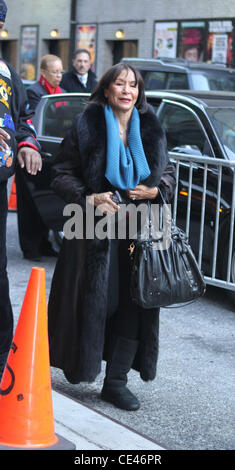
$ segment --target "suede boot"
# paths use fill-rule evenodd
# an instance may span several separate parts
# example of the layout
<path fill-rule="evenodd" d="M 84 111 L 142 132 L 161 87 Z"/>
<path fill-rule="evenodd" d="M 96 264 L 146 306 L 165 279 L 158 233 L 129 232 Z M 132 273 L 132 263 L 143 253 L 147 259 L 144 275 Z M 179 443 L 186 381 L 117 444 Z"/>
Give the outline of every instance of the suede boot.
<path fill-rule="evenodd" d="M 127 375 L 132 365 L 138 346 L 138 342 L 121 337 L 117 337 L 112 348 L 110 356 L 107 362 L 106 371 L 106 375 L 101 393 L 101 398 L 104 400 L 113 404 L 117 407 L 124 410 L 133 411 L 139 409 L 140 405 L 138 400 L 126 386 L 127 382 Z"/>

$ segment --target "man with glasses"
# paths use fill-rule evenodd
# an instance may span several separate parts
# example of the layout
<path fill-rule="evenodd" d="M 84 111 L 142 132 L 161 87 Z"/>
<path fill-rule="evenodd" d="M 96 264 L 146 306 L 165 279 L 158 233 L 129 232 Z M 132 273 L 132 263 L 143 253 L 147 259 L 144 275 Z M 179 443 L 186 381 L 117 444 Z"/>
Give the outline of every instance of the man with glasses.
<path fill-rule="evenodd" d="M 63 71 L 63 67 L 61 59 L 57 55 L 48 54 L 42 57 L 40 65 L 40 72 L 41 74 L 39 80 L 27 89 L 27 93 L 30 106 L 31 109 L 35 109 L 40 100 L 43 95 L 50 94 L 57 94 L 61 93 L 65 91 L 60 85 L 62 79 Z"/>

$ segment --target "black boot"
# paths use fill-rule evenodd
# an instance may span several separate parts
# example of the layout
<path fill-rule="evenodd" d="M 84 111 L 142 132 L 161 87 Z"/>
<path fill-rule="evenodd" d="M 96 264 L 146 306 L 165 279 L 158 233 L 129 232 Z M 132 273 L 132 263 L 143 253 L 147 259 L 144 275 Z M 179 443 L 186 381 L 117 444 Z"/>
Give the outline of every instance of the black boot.
<path fill-rule="evenodd" d="M 130 391 L 126 386 L 127 382 L 127 375 L 132 365 L 137 349 L 138 345 L 137 341 L 127 339 L 119 336 L 114 343 L 110 357 L 107 361 L 106 371 L 106 375 L 101 393 L 101 398 L 104 400 L 113 404 L 118 408 L 133 411 L 139 409 L 140 405 L 138 400 Z"/>
<path fill-rule="evenodd" d="M 1 382 L 2 377 L 4 370 L 5 366 L 8 356 L 8 352 L 4 352 L 6 353 L 0 353 L 0 382 Z"/>

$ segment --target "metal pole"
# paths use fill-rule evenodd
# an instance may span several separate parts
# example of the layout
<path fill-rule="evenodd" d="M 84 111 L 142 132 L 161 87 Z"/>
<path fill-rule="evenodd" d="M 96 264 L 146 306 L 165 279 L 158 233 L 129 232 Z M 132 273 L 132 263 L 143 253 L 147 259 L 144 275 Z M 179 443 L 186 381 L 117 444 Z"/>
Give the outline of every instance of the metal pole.
<path fill-rule="evenodd" d="M 201 211 L 201 218 L 200 229 L 199 248 L 199 249 L 198 261 L 200 269 L 202 266 L 202 257 L 203 249 L 204 231 L 205 215 L 206 197 L 207 179 L 207 175 L 208 165 L 206 164 L 204 165 L 203 184 L 202 204 Z"/>
<path fill-rule="evenodd" d="M 77 6 L 78 0 L 71 0 L 71 4 L 70 23 L 70 39 L 69 58 L 69 64 L 71 64 L 75 48 L 76 31 L 77 15 Z"/>

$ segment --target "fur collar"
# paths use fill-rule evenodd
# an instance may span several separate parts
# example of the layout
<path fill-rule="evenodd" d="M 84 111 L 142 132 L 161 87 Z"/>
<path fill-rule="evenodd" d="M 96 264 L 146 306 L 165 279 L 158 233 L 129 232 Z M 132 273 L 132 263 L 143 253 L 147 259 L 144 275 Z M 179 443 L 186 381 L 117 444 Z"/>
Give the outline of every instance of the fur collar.
<path fill-rule="evenodd" d="M 80 154 L 82 169 L 86 184 L 92 192 L 97 192 L 102 191 L 106 164 L 106 126 L 103 106 L 92 103 L 88 105 L 84 112 L 80 115 L 77 122 L 78 142 Z M 149 105 L 147 112 L 140 115 L 140 120 L 141 136 L 146 157 L 151 171 L 150 175 L 143 183 L 151 187 L 159 184 L 163 172 L 168 162 L 168 156 L 166 146 L 166 141 L 164 133 L 154 112 Z"/>

